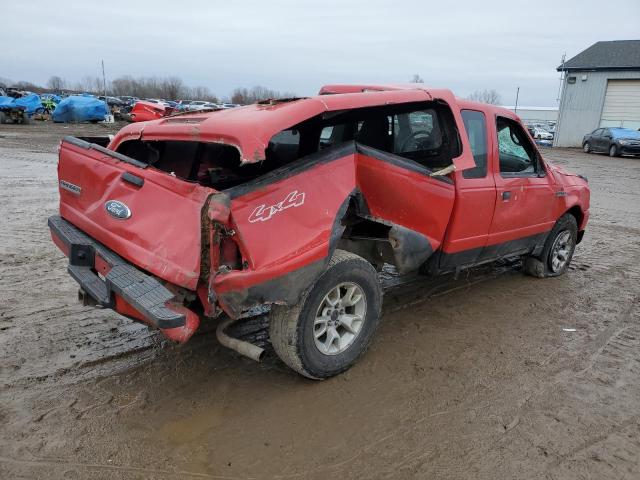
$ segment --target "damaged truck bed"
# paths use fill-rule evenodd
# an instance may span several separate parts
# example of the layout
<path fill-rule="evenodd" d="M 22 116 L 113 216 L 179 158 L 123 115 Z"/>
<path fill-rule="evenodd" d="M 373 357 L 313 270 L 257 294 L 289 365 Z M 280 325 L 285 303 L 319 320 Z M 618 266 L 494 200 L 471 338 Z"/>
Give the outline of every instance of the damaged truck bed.
<path fill-rule="evenodd" d="M 341 85 L 324 87 L 317 97 L 266 101 L 241 108 L 176 116 L 126 126 L 110 142 L 66 137 L 61 144 L 59 165 L 60 215 L 49 220 L 53 240 L 69 258 L 69 272 L 80 285 L 82 298 L 156 327 L 175 341 L 187 341 L 202 322 L 224 315 L 233 321 L 257 306 L 270 305 L 270 337 L 277 355 L 294 370 L 311 378 L 325 378 L 345 370 L 366 350 L 379 319 L 382 294 L 376 273 L 389 263 L 401 274 L 436 275 L 511 256 L 523 255 L 526 271 L 539 277 L 564 274 L 588 220 L 589 194 L 586 180 L 545 162 L 516 116 L 506 109 L 456 99 L 450 91 L 409 86 Z M 222 327 L 218 334 L 223 343 L 256 359 L 261 353 L 226 336 Z"/>

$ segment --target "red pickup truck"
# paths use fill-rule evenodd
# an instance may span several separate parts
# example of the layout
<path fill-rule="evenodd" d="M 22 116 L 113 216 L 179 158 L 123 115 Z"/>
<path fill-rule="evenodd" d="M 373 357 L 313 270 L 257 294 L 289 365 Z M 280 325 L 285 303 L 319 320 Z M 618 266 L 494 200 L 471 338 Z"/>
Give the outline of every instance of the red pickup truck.
<path fill-rule="evenodd" d="M 351 366 L 366 350 L 379 321 L 383 293 L 376 273 L 387 263 L 403 274 L 437 275 L 508 257 L 522 256 L 525 272 L 541 278 L 565 273 L 577 243 L 581 242 L 589 214 L 589 191 L 586 179 L 545 162 L 517 116 L 504 108 L 458 99 L 449 91 L 413 85 L 326 85 L 316 97 L 273 100 L 219 112 L 182 114 L 126 126 L 113 139 L 65 137 L 60 146 L 59 165 L 60 215 L 48 219 L 53 240 L 69 259 L 69 272 L 80 285 L 80 297 L 87 303 L 98 304 L 159 329 L 172 340 L 185 342 L 203 322 L 221 316 L 217 335 L 223 344 L 258 360 L 263 349 L 228 335 L 225 328 L 258 307 L 270 306 L 269 336 L 275 352 L 289 366 L 306 377 L 321 379 L 337 374 Z"/>

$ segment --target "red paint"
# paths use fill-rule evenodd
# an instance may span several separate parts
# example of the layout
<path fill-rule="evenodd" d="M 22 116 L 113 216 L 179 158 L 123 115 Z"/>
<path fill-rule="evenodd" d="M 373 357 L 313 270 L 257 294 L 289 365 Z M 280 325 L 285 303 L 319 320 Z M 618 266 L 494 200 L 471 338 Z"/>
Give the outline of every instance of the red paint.
<path fill-rule="evenodd" d="M 161 118 L 169 114 L 173 110 L 164 106 L 164 105 L 151 102 L 141 101 L 137 101 L 134 105 L 129 114 L 133 122 L 140 122 L 154 120 Z"/>
<path fill-rule="evenodd" d="M 186 316 L 185 326 L 168 329 L 160 329 L 161 332 L 169 339 L 178 343 L 184 343 L 189 340 L 198 328 L 200 324 L 200 320 L 197 314 L 183 306 L 170 304 L 168 307 L 173 310 Z M 151 323 L 136 309 L 118 295 L 115 295 L 115 306 L 114 310 L 120 314 L 139 321 L 148 325 Z"/>
<path fill-rule="evenodd" d="M 322 163 L 232 199 L 230 205 L 214 190 L 181 180 L 152 168 L 140 169 L 92 149 L 86 150 L 63 141 L 60 152 L 59 177 L 82 188 L 81 196 L 60 189 L 60 215 L 138 267 L 167 282 L 196 292 L 207 315 L 214 315 L 218 307 L 234 314 L 225 303 L 211 304 L 210 300 L 231 292 L 241 297 L 247 289 L 323 260 L 329 255 L 331 233 L 342 205 L 355 189 L 361 192 L 372 218 L 406 227 L 427 237 L 433 250 L 456 253 L 514 240 L 550 230 L 560 216 L 577 206 L 581 231 L 589 218 L 589 190 L 584 180 L 544 162 L 545 176 L 508 179 L 500 175 L 495 119 L 498 115 L 520 122 L 515 114 L 499 107 L 456 99 L 451 92 L 413 84 L 408 86 L 356 85 L 322 87 L 321 93 L 334 93 L 291 102 L 260 105 L 162 119 L 143 125 L 130 125 L 119 132 L 108 147 L 115 150 L 120 143 L 133 138 L 187 140 L 225 142 L 239 149 L 244 162 L 262 161 L 271 136 L 306 119 L 331 111 L 378 105 L 436 100 L 450 105 L 460 135 L 463 151 L 453 162 L 457 170 L 449 176 L 453 184 L 357 152 L 327 163 Z M 462 171 L 475 165 L 461 115 L 463 109 L 479 110 L 485 114 L 487 129 L 487 176 L 479 179 L 465 179 Z M 175 341 L 186 341 L 200 324 L 196 314 L 183 307 L 170 305 L 187 315 L 186 326 L 163 331 Z M 127 221 L 108 216 L 103 204 L 109 199 L 124 202 L 134 214 Z M 125 315 L 145 321 L 141 314 L 117 297 L 116 310 Z M 121 180 L 125 170 L 145 179 L 143 187 L 136 187 Z M 209 276 L 201 275 L 202 257 L 209 263 Z M 201 253 L 203 235 L 211 249 Z M 68 250 L 54 237 L 54 241 L 68 256 Z M 512 195 L 506 202 L 501 194 L 508 191 Z M 105 268 L 96 257 L 96 270 Z M 231 270 L 219 268 L 231 264 Z M 190 118 L 190 122 L 176 120 Z"/>

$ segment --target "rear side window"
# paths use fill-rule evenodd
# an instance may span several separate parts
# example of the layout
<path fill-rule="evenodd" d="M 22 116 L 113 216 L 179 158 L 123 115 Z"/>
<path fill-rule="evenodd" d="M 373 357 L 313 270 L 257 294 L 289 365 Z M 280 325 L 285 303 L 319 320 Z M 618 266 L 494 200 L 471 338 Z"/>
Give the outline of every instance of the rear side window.
<path fill-rule="evenodd" d="M 428 156 L 441 147 L 443 141 L 437 117 L 434 111 L 430 109 L 426 109 L 397 115 L 394 118 L 394 153 L 398 155 L 415 159 L 419 162 L 422 157 Z"/>
<path fill-rule="evenodd" d="M 270 165 L 280 166 L 290 162 L 298 158 L 299 154 L 301 134 L 297 129 L 288 129 L 280 132 L 273 136 L 269 142 L 266 152 L 266 159 Z"/>
<path fill-rule="evenodd" d="M 487 133 L 485 116 L 482 112 L 471 110 L 461 110 L 463 121 L 468 137 L 472 153 L 477 167 L 463 171 L 463 177 L 469 179 L 486 177 L 487 173 Z"/>

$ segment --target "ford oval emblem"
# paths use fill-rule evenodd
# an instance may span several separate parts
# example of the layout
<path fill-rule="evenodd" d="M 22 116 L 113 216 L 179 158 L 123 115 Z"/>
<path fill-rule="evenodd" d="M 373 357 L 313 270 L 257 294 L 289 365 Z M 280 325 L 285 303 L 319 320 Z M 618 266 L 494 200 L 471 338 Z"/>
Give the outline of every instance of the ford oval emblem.
<path fill-rule="evenodd" d="M 122 202 L 115 200 L 110 200 L 105 203 L 105 208 L 108 214 L 118 219 L 127 219 L 131 217 L 132 213 L 128 206 Z"/>

